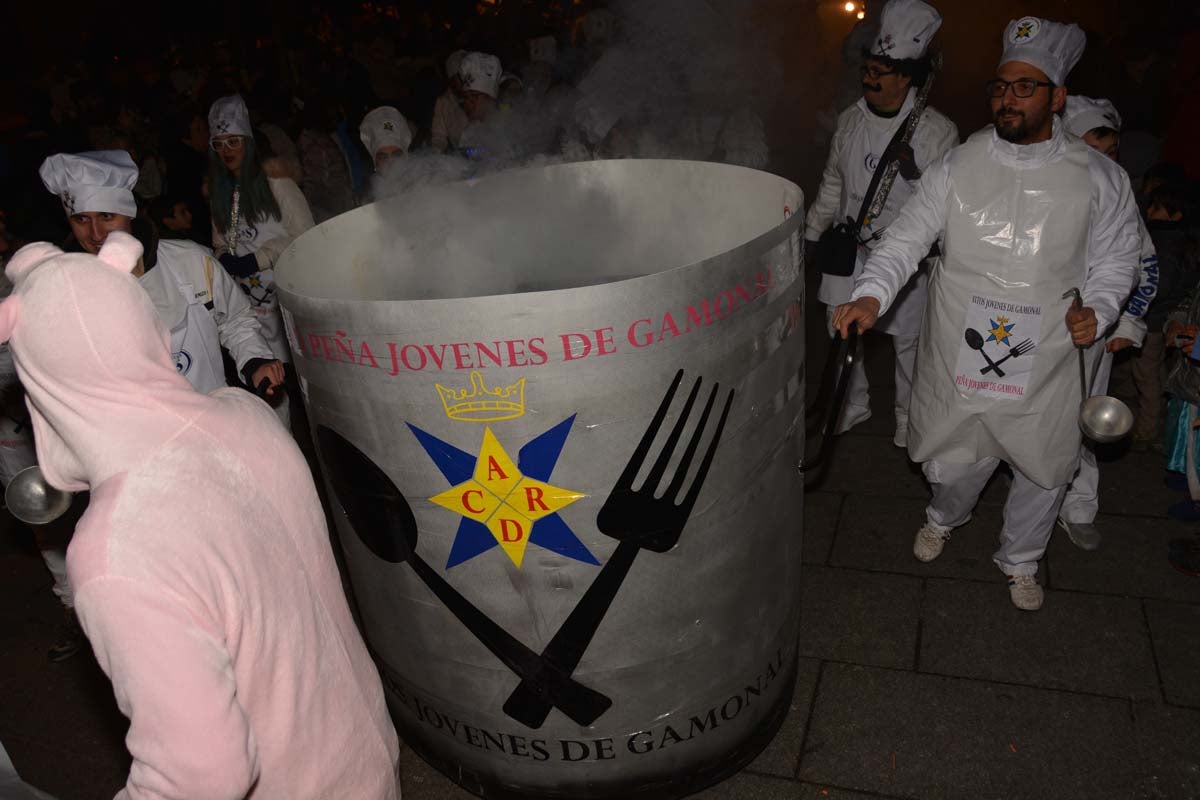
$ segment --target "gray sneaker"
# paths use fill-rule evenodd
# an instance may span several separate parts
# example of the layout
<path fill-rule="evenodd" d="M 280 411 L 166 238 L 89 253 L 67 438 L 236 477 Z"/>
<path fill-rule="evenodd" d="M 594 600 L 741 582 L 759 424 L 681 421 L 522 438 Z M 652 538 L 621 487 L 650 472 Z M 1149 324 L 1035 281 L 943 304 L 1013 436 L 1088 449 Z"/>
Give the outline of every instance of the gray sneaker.
<path fill-rule="evenodd" d="M 1042 607 L 1044 596 L 1043 589 L 1037 582 L 1035 577 L 1031 575 L 1024 575 L 1020 576 L 1007 576 L 1011 602 L 1019 609 L 1026 611 L 1037 611 Z"/>
<path fill-rule="evenodd" d="M 927 563 L 936 559 L 942 552 L 946 542 L 950 537 L 950 529 L 944 528 L 927 521 L 918 531 L 914 539 L 913 548 L 914 556 L 919 560 Z"/>
<path fill-rule="evenodd" d="M 1057 523 L 1068 535 L 1073 544 L 1084 551 L 1094 551 L 1100 546 L 1101 536 L 1098 530 L 1094 524 L 1069 522 L 1059 517 Z"/>
<path fill-rule="evenodd" d="M 74 611 L 70 609 L 64 609 L 65 613 L 64 622 L 60 624 L 57 630 L 57 640 L 47 652 L 48 659 L 55 663 L 67 660 L 77 654 L 83 647 L 87 640 L 80 626 Z"/>

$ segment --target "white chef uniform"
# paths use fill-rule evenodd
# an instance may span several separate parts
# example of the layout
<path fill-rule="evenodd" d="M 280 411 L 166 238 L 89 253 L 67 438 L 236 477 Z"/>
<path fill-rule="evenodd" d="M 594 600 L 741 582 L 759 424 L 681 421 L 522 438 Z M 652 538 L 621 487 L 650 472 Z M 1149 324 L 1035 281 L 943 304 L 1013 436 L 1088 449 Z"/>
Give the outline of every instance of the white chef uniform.
<path fill-rule="evenodd" d="M 219 346 L 224 345 L 229 351 L 240 372 L 250 359 L 275 359 L 271 349 L 263 337 L 245 294 L 227 274 L 208 249 L 193 242 L 180 240 L 162 240 L 158 244 L 156 265 L 140 278 L 139 282 L 151 297 L 160 318 L 170 332 L 172 355 L 178 370 L 199 391 L 207 393 L 227 385 Z"/>
<path fill-rule="evenodd" d="M 929 302 L 924 316 L 910 426 L 910 453 L 922 462 L 935 494 L 927 512 L 930 523 L 948 529 L 966 523 L 986 481 L 1001 459 L 1015 470 L 995 563 L 1008 575 L 1033 575 L 1046 545 L 1065 489 L 1077 469 L 1081 435 L 1076 420 L 1081 399 L 1075 351 L 1064 318 L 1071 302 L 1061 297 L 1068 288 L 1081 287 L 1084 304 L 1094 309 L 1100 331 L 1115 323 L 1134 283 L 1140 245 L 1137 211 L 1127 175 L 1114 163 L 1067 134 L 1056 118 L 1050 140 L 1021 147 L 1001 139 L 989 126 L 924 173 L 917 190 L 866 264 L 851 299 L 874 296 L 886 312 L 933 242 L 944 235 L 944 255 L 931 271 Z M 967 342 L 968 329 L 987 336 L 981 348 Z M 1102 346 L 1096 343 L 1086 353 L 1093 366 Z"/>
<path fill-rule="evenodd" d="M 274 262 L 292 239 L 315 224 L 306 200 L 298 186 L 289 178 L 268 178 L 270 189 L 280 209 L 280 218 L 268 217 L 261 220 L 249 220 L 240 214 L 234 230 L 221 234 L 214 224 L 213 232 L 214 246 L 218 256 L 228 252 L 238 256 L 255 255 L 259 271 L 247 277 L 235 278 L 246 294 L 263 336 L 277 359 L 290 363 L 291 357 L 275 291 Z M 209 111 L 210 137 L 239 135 L 253 138 L 248 109 L 239 94 L 216 99 Z M 284 417 L 287 412 L 277 409 L 277 413 Z"/>
<path fill-rule="evenodd" d="M 1141 246 L 1137 286 L 1125 306 L 1116 326 L 1108 332 L 1107 340 L 1122 338 L 1130 340 L 1135 348 L 1144 343 L 1147 328 L 1144 317 L 1157 292 L 1159 276 L 1157 255 L 1151 238 L 1139 215 Z M 1094 451 L 1086 441 L 1082 448 L 1079 470 L 1068 489 L 1059 513 L 1060 518 L 1069 523 L 1093 524 L 1099 509 L 1099 470 Z M 1108 127 L 1120 133 L 1122 125 L 1121 117 L 1110 101 L 1073 95 L 1068 97 L 1062 120 L 1071 135 L 1079 137 L 1098 127 Z M 1105 350 L 1090 389 L 1093 396 L 1106 395 L 1114 356 Z"/>
<path fill-rule="evenodd" d="M 874 114 L 863 97 L 840 114 L 820 186 L 806 217 L 806 238 L 814 242 L 831 226 L 857 217 L 881 156 L 913 108 L 917 90 L 912 88 L 896 116 L 887 118 Z M 896 412 L 898 428 L 902 428 L 908 412 L 920 324 L 926 297 L 925 271 L 920 272 L 876 329 L 892 335 L 896 353 Z M 919 0 L 893 0 L 884 8 L 878 36 L 871 48 L 872 54 L 899 59 L 924 57 L 930 40 L 942 21 L 935 9 Z M 830 317 L 835 306 L 847 302 L 868 256 L 916 186 L 898 175 L 881 214 L 866 224 L 859 237 L 868 243 L 860 246 L 853 276 L 822 275 L 818 298 L 827 305 Z M 927 105 L 911 141 L 917 167 L 923 171 L 960 142 L 956 126 L 947 117 Z M 869 392 L 861 356 L 853 368 L 842 418 L 844 427 L 869 415 Z"/>

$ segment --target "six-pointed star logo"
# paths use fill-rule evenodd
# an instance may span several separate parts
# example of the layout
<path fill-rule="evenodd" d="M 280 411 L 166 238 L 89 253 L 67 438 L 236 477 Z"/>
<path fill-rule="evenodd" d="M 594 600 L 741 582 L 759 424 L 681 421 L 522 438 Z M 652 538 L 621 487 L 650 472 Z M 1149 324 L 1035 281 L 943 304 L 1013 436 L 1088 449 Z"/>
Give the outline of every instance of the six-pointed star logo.
<path fill-rule="evenodd" d="M 557 512 L 586 495 L 552 485 L 548 481 L 574 419 L 571 417 L 542 434 L 521 448 L 517 462 L 513 461 L 490 429 L 486 427 L 478 455 L 471 455 L 409 424 L 409 428 L 453 487 L 428 499 L 432 502 L 463 516 L 446 567 L 450 568 L 499 545 L 517 567 L 521 566 L 528 543 L 532 543 L 585 563 L 599 564 Z"/>
<path fill-rule="evenodd" d="M 1007 345 L 1012 331 L 1015 327 L 1007 317 L 1000 316 L 993 320 L 988 320 L 991 324 L 987 341 L 994 341 L 1002 345 Z"/>

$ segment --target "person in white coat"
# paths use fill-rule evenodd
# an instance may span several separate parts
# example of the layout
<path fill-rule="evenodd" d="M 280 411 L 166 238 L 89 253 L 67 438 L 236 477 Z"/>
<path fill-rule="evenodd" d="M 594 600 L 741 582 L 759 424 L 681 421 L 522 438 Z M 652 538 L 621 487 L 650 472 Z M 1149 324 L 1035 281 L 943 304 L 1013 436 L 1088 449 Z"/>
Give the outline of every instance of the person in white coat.
<path fill-rule="evenodd" d="M 1092 396 L 1107 394 L 1114 354 L 1129 348 L 1141 347 L 1146 337 L 1147 327 L 1144 317 L 1156 295 L 1159 281 L 1158 258 L 1151 238 L 1139 215 L 1141 243 L 1137 285 L 1114 327 L 1106 333 L 1105 347 L 1091 387 Z M 1068 489 L 1059 513 L 1058 524 L 1078 548 L 1091 551 L 1100 547 L 1101 535 L 1094 523 L 1099 509 L 1099 469 L 1094 451 L 1088 443 L 1084 443 L 1078 472 Z M 1068 132 L 1113 161 L 1118 161 L 1122 120 L 1119 113 L 1109 100 L 1070 95 L 1067 99 L 1062 118 Z"/>
<path fill-rule="evenodd" d="M 865 261 L 914 189 L 921 173 L 959 143 L 957 127 L 944 115 L 927 105 L 909 144 L 884 153 L 913 110 L 916 94 L 930 73 L 929 42 L 942 23 L 937 10 L 920 0 L 892 0 L 882 11 L 879 32 L 864 56 L 861 99 L 840 114 L 820 186 L 806 218 L 806 236 L 811 254 L 822 234 L 832 225 L 856 219 L 880 161 L 895 156 L 900 158 L 901 169 L 879 217 L 867 220 L 858 234 L 857 258 L 852 275 L 822 274 L 818 297 L 826 305 L 830 320 L 835 307 L 848 301 Z M 892 336 L 895 352 L 895 444 L 901 448 L 907 445 L 908 415 L 920 324 L 926 297 L 926 276 L 922 269 L 889 310 L 877 329 Z M 856 360 L 848 388 L 847 401 L 837 429 L 840 433 L 870 418 L 868 382 L 861 357 Z"/>
<path fill-rule="evenodd" d="M 439 152 L 458 149 L 460 136 L 470 122 L 463 108 L 463 90 L 459 70 L 467 51 L 458 49 L 445 60 L 445 71 L 448 84 L 446 89 L 436 100 L 433 112 L 431 126 L 431 143 L 433 148 Z"/>
<path fill-rule="evenodd" d="M 1081 400 L 1076 348 L 1083 348 L 1093 368 L 1104 347 L 1092 347 L 1099 334 L 1115 324 L 1135 284 L 1140 246 L 1136 203 L 1124 170 L 1068 133 L 1057 116 L 1066 101 L 1065 78 L 1082 53 L 1086 39 L 1080 27 L 1027 17 L 1010 22 L 1004 33 L 1004 51 L 994 77 L 987 85 L 994 125 L 981 130 L 925 172 L 918 187 L 867 262 L 848 303 L 838 308 L 833 323 L 844 336 L 852 324 L 865 331 L 887 312 L 933 243 L 943 237 L 943 257 L 932 270 L 910 420 L 910 453 L 932 485 L 932 498 L 912 549 L 918 560 L 931 561 L 940 555 L 953 529 L 968 522 L 983 487 L 1002 460 L 1014 471 L 994 562 L 1008 577 L 1011 602 L 1021 610 L 1038 610 L 1045 596 L 1035 576 L 1067 488 L 1078 467 L 1081 437 L 1077 419 Z M 1081 301 L 1071 301 L 1072 290 L 1081 291 Z"/>
<path fill-rule="evenodd" d="M 260 157 L 247 108 L 239 94 L 215 100 L 209 111 L 210 143 L 209 197 L 213 226 L 213 248 L 225 270 L 237 280 L 249 301 L 263 334 L 275 357 L 288 365 L 291 357 L 275 287 L 274 263 L 295 238 L 315 225 L 307 200 L 293 179 L 286 177 L 268 177 Z M 294 372 L 289 369 L 287 379 L 290 389 L 283 400 L 273 405 L 285 427 L 290 427 L 290 402 L 299 403 L 299 391 Z"/>
<path fill-rule="evenodd" d="M 270 394 L 283 383 L 283 370 L 263 336 L 245 295 L 217 263 L 211 250 L 189 241 L 159 239 L 155 250 L 146 253 L 134 274 L 153 302 L 161 320 L 170 332 L 173 357 L 180 373 L 199 391 L 206 393 L 227 386 L 220 348 L 226 347 L 249 386 L 256 388 L 265 381 Z M 137 209 L 131 190 L 138 177 L 137 167 L 125 151 L 100 151 L 78 154 L 56 154 L 47 158 L 38 171 L 47 189 L 62 200 L 75 243 L 84 252 L 97 253 L 109 233 L 115 230 L 132 233 Z"/>

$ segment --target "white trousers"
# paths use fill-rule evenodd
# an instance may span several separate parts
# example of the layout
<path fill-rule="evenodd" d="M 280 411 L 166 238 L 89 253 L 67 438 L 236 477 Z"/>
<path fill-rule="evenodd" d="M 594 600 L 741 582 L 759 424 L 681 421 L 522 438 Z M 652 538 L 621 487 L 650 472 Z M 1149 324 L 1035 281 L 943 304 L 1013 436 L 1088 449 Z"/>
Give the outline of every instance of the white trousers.
<path fill-rule="evenodd" d="M 1060 513 L 1061 518 L 1070 523 L 1092 524 L 1099 510 L 1099 471 L 1093 444 L 1085 439 L 1081 446 L 1081 456 L 1079 468 L 1066 493 Z M 1103 395 L 1107 393 L 1113 360 L 1113 354 L 1105 351 L 1101 358 L 1089 396 Z"/>
<path fill-rule="evenodd" d="M 999 549 L 993 554 L 993 561 L 1007 575 L 1035 575 L 1038 568 L 1038 562 L 1044 553 L 1067 488 L 1065 485 L 1048 490 L 1038 486 L 1014 468 L 1014 478 L 1005 504 Z M 973 464 L 947 463 L 934 460 L 923 463 L 923 471 L 933 490 L 933 497 L 927 509 L 928 522 L 947 529 L 956 528 L 968 522 L 981 493 L 1000 462 L 998 458 L 987 458 Z"/>
<path fill-rule="evenodd" d="M 894 378 L 896 387 L 894 407 L 897 420 L 907 419 L 910 406 L 914 373 L 919 339 L 919 335 L 891 335 L 895 356 Z M 847 388 L 846 398 L 840 420 L 853 419 L 863 416 L 869 409 L 869 387 L 863 359 L 863 340 L 859 338 L 857 356 Z M 830 337 L 834 335 L 832 319 L 835 306 L 827 305 L 827 327 Z"/>
<path fill-rule="evenodd" d="M 73 609 L 73 590 L 68 576 L 65 551 L 58 548 L 49 548 L 40 550 L 43 560 L 54 581 L 52 590 L 67 609 Z"/>

